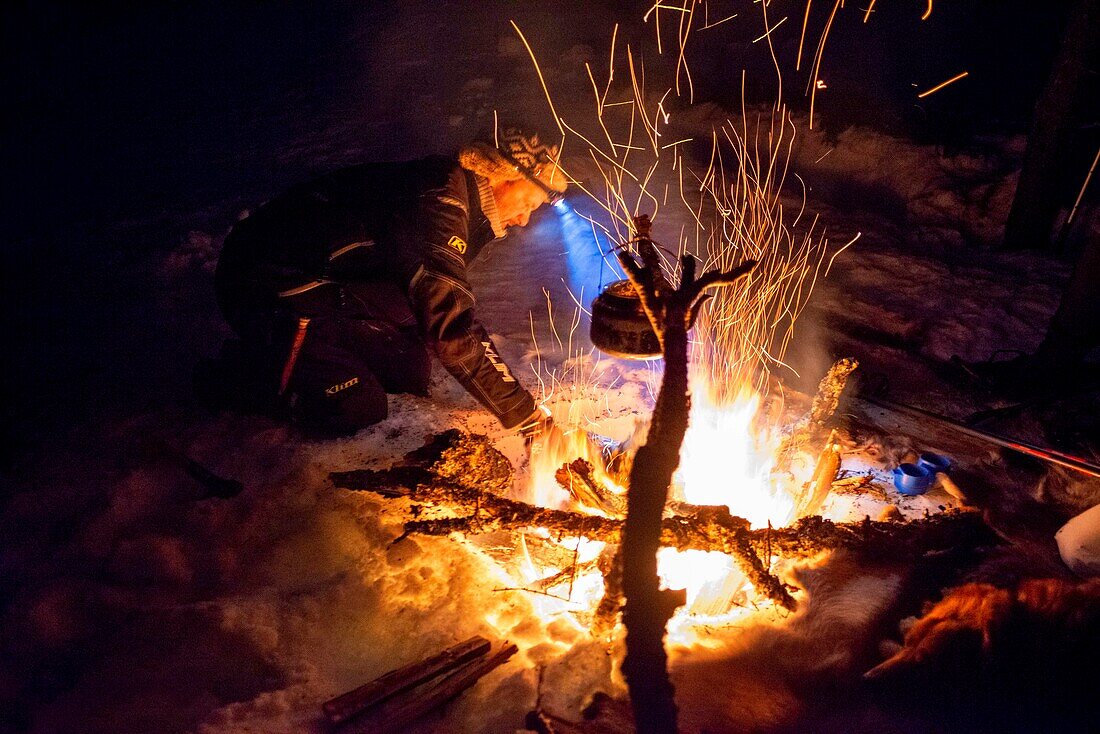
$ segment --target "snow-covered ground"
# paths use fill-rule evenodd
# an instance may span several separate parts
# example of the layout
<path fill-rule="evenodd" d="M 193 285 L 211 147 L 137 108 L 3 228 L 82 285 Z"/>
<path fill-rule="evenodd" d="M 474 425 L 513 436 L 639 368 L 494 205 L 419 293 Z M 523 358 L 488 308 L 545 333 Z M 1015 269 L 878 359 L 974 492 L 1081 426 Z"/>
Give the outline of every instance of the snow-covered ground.
<path fill-rule="evenodd" d="M 213 301 L 212 275 L 222 240 L 238 216 L 298 178 L 355 160 L 409 157 L 452 149 L 501 112 L 541 118 L 546 105 L 525 50 L 506 21 L 513 16 L 535 43 L 561 116 L 591 125 L 584 61 L 603 65 L 613 17 L 625 23 L 620 41 L 652 32 L 617 4 L 411 4 L 340 11 L 321 23 L 287 9 L 271 16 L 239 7 L 222 20 L 211 10 L 188 17 L 179 37 L 161 28 L 142 41 L 140 29 L 180 20 L 171 14 L 97 20 L 54 7 L 35 18 L 62 17 L 62 38 L 87 44 L 91 60 L 113 48 L 115 78 L 93 78 L 134 90 L 120 109 L 93 115 L 106 150 L 82 154 L 74 143 L 57 149 L 86 161 L 58 189 L 56 211 L 74 197 L 99 201 L 55 219 L 40 200 L 8 242 L 21 278 L 8 295 L 23 346 L 7 388 L 17 412 L 9 427 L 0 563 L 0 726 L 7 732 L 296 732 L 321 730 L 319 703 L 339 692 L 473 634 L 510 638 L 522 652 L 421 730 L 495 732 L 516 730 L 539 694 L 546 709 L 573 717 L 593 691 L 622 692 L 614 665 L 619 643 L 594 639 L 564 616 L 550 621 L 534 614 L 531 594 L 501 591 L 500 571 L 467 544 L 448 538 L 412 538 L 393 545 L 403 517 L 377 497 L 332 488 L 329 472 L 383 465 L 445 428 L 488 434 L 522 469 L 523 445 L 494 424 L 442 369 L 435 372 L 431 398 L 391 397 L 389 419 L 351 438 L 313 443 L 264 418 L 206 414 L 189 397 L 190 368 L 229 335 Z M 815 290 L 789 356 L 803 378 L 779 374 L 803 388 L 814 383 L 834 356 L 857 356 L 866 379 L 885 377 L 896 399 L 958 418 L 982 406 L 984 397 L 941 379 L 939 369 L 952 355 L 976 362 L 1004 349 L 1030 351 L 1040 342 L 1069 266 L 1045 254 L 993 252 L 1007 215 L 1024 140 L 1018 135 L 994 135 L 959 153 L 852 124 L 833 131 L 800 129 L 792 166 L 808 184 L 809 206 L 837 244 L 862 234 Z M 553 366 L 566 356 L 549 339 L 546 288 L 561 327 L 573 309 L 570 290 L 589 300 L 606 277 L 579 213 L 598 217 L 598 208 L 574 192 L 571 212 L 543 211 L 529 227 L 488 248 L 471 273 L 481 317 L 523 382 L 535 388 L 537 360 Z M 786 655 L 822 675 L 848 664 L 862 627 L 826 612 L 801 618 L 776 638 L 773 616 L 716 634 L 724 643 L 677 654 L 679 689 L 687 723 L 717 727 L 782 722 L 799 695 L 768 677 L 749 682 L 730 662 Z M 633 420 L 648 414 L 653 376 L 646 367 L 605 362 L 604 424 L 623 438 Z M 903 451 L 871 457 L 853 447 L 844 468 L 874 470 L 883 500 L 870 505 L 834 494 L 829 510 L 862 514 L 892 503 L 911 516 L 954 503 L 941 489 L 914 499 L 899 499 L 885 473 Z M 165 440 L 218 474 L 242 480 L 246 491 L 231 500 L 194 500 L 199 487 L 172 461 L 148 446 Z M 861 600 L 866 618 L 889 605 L 897 578 L 852 573 L 839 596 Z M 756 709 L 709 688 L 723 674 L 758 692 Z M 159 81 L 188 90 L 181 100 L 150 89 L 154 103 L 142 104 L 142 87 Z M 272 66 L 255 62 L 265 33 L 279 43 Z M 727 99 L 692 121 L 740 116 Z M 1084 209 L 1078 231 L 1100 237 L 1096 214 Z M 826 585 L 813 567 L 799 571 L 804 588 Z M 48 173 L 63 178 L 66 163 L 49 155 Z M 680 222 L 670 213 L 657 232 L 678 233 Z M 210 88 L 186 81 L 189 60 Z M 1041 439 L 1040 426 L 1023 422 L 1024 438 Z M 230 54 L 236 36 L 262 34 Z M 155 38 L 177 40 L 158 56 Z M 155 58 L 145 71 L 128 62 Z M 50 196 L 39 180 L 30 193 Z"/>

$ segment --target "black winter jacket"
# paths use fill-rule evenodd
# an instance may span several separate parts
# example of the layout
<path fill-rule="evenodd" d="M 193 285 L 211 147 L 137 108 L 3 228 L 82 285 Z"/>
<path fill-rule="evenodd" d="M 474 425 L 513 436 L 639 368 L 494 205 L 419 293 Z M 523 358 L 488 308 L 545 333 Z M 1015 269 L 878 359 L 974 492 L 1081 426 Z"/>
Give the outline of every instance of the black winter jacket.
<path fill-rule="evenodd" d="M 509 429 L 533 412 L 535 403 L 501 359 L 485 329 L 474 316 L 475 300 L 467 278 L 467 266 L 495 235 L 481 206 L 476 175 L 461 168 L 453 159 L 430 157 L 419 161 L 360 165 L 341 169 L 294 188 L 266 204 L 236 225 L 226 240 L 215 278 L 219 302 L 231 323 L 243 311 L 280 308 L 315 287 L 347 281 L 384 280 L 397 284 L 404 291 L 422 334 L 447 370 Z"/>

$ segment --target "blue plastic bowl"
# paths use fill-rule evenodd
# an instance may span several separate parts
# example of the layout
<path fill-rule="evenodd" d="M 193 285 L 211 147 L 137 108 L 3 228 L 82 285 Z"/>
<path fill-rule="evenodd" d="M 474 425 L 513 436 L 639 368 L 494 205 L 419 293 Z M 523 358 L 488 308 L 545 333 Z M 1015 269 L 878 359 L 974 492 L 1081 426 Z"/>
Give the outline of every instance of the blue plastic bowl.
<path fill-rule="evenodd" d="M 892 470 L 895 488 L 903 495 L 919 495 L 925 493 L 932 485 L 934 481 L 934 473 L 924 466 L 912 463 L 903 463 Z"/>
<path fill-rule="evenodd" d="M 950 470 L 952 463 L 949 457 L 933 453 L 923 453 L 919 455 L 918 464 L 926 468 L 933 473 L 946 473 Z"/>

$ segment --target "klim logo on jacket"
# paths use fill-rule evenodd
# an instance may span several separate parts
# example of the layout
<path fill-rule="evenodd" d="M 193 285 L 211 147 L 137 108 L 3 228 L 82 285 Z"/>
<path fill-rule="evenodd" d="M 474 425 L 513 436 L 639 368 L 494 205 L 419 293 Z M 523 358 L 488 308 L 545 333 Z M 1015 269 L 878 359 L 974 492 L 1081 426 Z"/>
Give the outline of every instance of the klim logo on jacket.
<path fill-rule="evenodd" d="M 511 374 L 508 368 L 501 359 L 490 342 L 480 342 L 484 348 L 486 356 L 494 367 L 502 376 L 503 382 L 517 382 Z"/>
<path fill-rule="evenodd" d="M 342 383 L 336 384 L 325 389 L 325 395 L 332 396 L 359 383 L 359 377 L 354 377 Z"/>
<path fill-rule="evenodd" d="M 450 238 L 447 244 L 461 254 L 465 254 L 467 250 L 467 243 L 461 238 L 456 235 Z"/>

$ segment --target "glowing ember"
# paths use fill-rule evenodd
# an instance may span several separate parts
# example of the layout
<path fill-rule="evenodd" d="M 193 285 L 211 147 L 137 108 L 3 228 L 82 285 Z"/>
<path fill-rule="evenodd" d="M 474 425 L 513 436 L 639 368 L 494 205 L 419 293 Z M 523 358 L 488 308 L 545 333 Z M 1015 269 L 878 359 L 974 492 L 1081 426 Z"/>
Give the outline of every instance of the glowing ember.
<path fill-rule="evenodd" d="M 688 613 L 712 616 L 723 614 L 728 608 L 724 598 L 740 590 L 745 582 L 744 576 L 732 566 L 731 558 L 724 553 L 693 550 L 683 551 L 663 548 L 658 551 L 658 573 L 665 588 L 681 588 L 685 590 L 687 599 L 685 609 Z M 729 581 L 735 581 L 734 588 L 729 588 Z"/>
<path fill-rule="evenodd" d="M 599 508 L 590 506 L 576 499 L 557 482 L 554 474 L 563 464 L 579 458 L 587 461 L 595 467 L 598 478 L 613 491 L 622 494 L 626 489 L 619 486 L 601 470 L 604 463 L 600 448 L 585 431 L 578 429 L 565 431 L 556 430 L 548 433 L 532 446 L 530 465 L 530 483 L 526 496 L 522 497 L 524 501 L 540 506 L 556 509 L 575 507 L 591 514 L 603 514 Z M 577 408 L 577 402 L 572 403 L 571 408 Z"/>
<path fill-rule="evenodd" d="M 531 600 L 536 611 L 542 617 L 556 616 L 564 612 L 586 611 L 595 607 L 603 593 L 603 578 L 599 572 L 565 574 L 559 583 L 544 589 L 545 593 Z M 519 571 L 524 587 L 537 586 L 540 580 L 553 576 L 566 569 L 551 567 L 541 567 L 532 559 L 525 536 L 519 535 L 521 558 Z M 558 542 L 574 551 L 573 566 L 580 567 L 596 559 L 604 547 L 604 543 L 583 538 L 562 538 Z M 530 532 L 537 537 L 549 538 L 549 534 L 542 528 Z"/>

